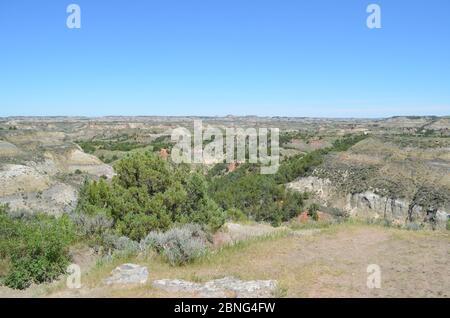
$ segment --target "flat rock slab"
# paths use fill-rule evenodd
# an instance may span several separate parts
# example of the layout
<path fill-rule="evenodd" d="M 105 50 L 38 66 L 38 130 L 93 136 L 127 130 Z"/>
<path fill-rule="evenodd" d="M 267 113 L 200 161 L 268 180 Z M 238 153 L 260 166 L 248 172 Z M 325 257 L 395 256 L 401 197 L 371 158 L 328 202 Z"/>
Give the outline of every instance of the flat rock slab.
<path fill-rule="evenodd" d="M 129 263 L 127 264 L 123 264 L 114 269 L 111 273 L 111 276 L 104 280 L 107 285 L 118 284 L 146 284 L 148 277 L 148 272 L 147 267 Z"/>
<path fill-rule="evenodd" d="M 264 280 L 244 281 L 231 277 L 225 277 L 225 278 L 209 281 L 203 284 L 190 282 L 189 281 L 174 279 L 175 280 L 169 279 L 156 280 L 152 283 L 154 287 L 170 292 L 182 292 L 191 293 L 206 298 L 211 298 L 215 297 L 222 298 L 234 297 L 239 298 L 266 298 L 271 297 L 277 286 L 277 281 L 273 280 Z"/>

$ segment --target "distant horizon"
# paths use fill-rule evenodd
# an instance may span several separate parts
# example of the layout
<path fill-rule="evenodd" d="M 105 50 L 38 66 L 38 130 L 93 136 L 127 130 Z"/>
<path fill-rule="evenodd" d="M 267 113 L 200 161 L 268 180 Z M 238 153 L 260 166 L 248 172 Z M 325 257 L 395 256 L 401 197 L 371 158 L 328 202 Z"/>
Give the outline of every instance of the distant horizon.
<path fill-rule="evenodd" d="M 148 107 L 155 108 L 159 110 L 152 113 L 146 112 L 129 111 L 128 114 L 109 112 L 75 112 L 76 110 L 85 108 L 81 106 L 75 107 L 70 107 L 71 111 L 52 112 L 48 113 L 38 112 L 30 112 L 26 113 L 21 110 L 9 111 L 5 112 L 5 108 L 0 108 L 0 118 L 13 117 L 86 117 L 90 118 L 109 117 L 119 117 L 123 116 L 128 117 L 221 117 L 231 116 L 240 117 L 252 116 L 263 117 L 282 117 L 305 118 L 369 118 L 373 119 L 378 118 L 403 117 L 409 116 L 432 117 L 432 116 L 443 117 L 450 116 L 450 106 L 440 105 L 441 106 L 414 107 L 410 107 L 411 110 L 397 111 L 388 111 L 388 109 L 400 109 L 408 107 L 393 107 L 381 108 L 375 107 L 367 109 L 354 107 L 350 108 L 341 108 L 337 107 L 327 115 L 328 106 L 321 109 L 320 107 L 308 107 L 306 109 L 315 108 L 315 112 L 311 110 L 303 112 L 292 110 L 282 113 L 275 113 L 267 111 L 263 111 L 256 113 L 247 112 L 243 109 L 235 113 L 230 112 L 226 113 L 220 110 L 216 114 L 211 111 L 207 112 L 193 112 L 189 114 L 179 112 L 175 113 L 172 109 L 163 114 L 165 107 Z M 120 109 L 134 109 L 130 106 L 121 106 Z M 210 109 L 216 109 L 219 107 L 211 106 Z M 177 108 L 189 108 L 180 106 Z M 274 106 L 275 110 L 278 107 Z"/>
<path fill-rule="evenodd" d="M 360 120 L 367 119 L 373 120 L 378 119 L 401 118 L 409 118 L 413 117 L 420 118 L 428 118 L 432 117 L 437 118 L 450 118 L 450 114 L 446 115 L 396 115 L 381 117 L 343 117 L 311 116 L 296 116 L 274 115 L 273 116 L 267 115 L 238 115 L 231 114 L 227 115 L 104 115 L 96 116 L 74 115 L 22 115 L 0 116 L 0 119 L 20 118 L 34 118 L 38 119 L 51 118 L 70 118 L 91 119 L 114 118 L 119 118 L 123 117 L 134 118 L 158 117 L 179 118 L 185 117 L 192 118 L 234 118 L 232 117 L 241 118 L 249 117 L 264 118 L 284 118 L 307 119 L 362 119 Z"/>

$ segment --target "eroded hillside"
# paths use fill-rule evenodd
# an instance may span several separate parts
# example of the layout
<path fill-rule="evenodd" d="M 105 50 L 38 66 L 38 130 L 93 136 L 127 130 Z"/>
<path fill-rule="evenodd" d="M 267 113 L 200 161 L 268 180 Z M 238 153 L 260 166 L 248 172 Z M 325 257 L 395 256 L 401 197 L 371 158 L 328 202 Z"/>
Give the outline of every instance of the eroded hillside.
<path fill-rule="evenodd" d="M 314 194 L 315 199 L 325 206 L 341 209 L 353 216 L 384 219 L 400 223 L 413 220 L 418 222 L 433 221 L 438 221 L 444 225 L 448 217 L 450 206 L 450 139 L 438 137 L 401 137 L 393 135 L 380 135 L 367 138 L 353 146 L 348 151 L 328 154 L 325 158 L 324 162 L 309 175 L 290 183 L 290 187 L 299 191 L 308 191 Z"/>
<path fill-rule="evenodd" d="M 290 185 L 294 189 L 319 191 L 318 201 L 328 206 L 343 209 L 353 214 L 367 213 L 378 217 L 389 213 L 393 219 L 405 218 L 413 209 L 417 214 L 424 202 L 410 206 L 414 198 L 431 189 L 435 193 L 442 194 L 445 202 L 450 186 L 450 117 L 396 117 L 385 119 L 320 119 L 277 117 L 229 117 L 200 118 L 188 117 L 105 117 L 101 118 L 67 117 L 14 117 L 0 119 L 0 203 L 8 203 L 13 210 L 34 211 L 56 214 L 71 211 L 76 203 L 78 187 L 85 178 L 111 178 L 114 173 L 111 165 L 131 151 L 151 150 L 158 151 L 164 148 L 170 148 L 170 129 L 182 126 L 192 130 L 193 119 L 203 120 L 205 125 L 214 125 L 221 129 L 228 127 L 278 127 L 281 132 L 282 159 L 305 154 L 330 147 L 339 136 L 364 134 L 369 137 L 355 145 L 347 151 L 327 154 L 325 161 L 304 179 L 298 180 Z M 449 210 L 446 204 L 437 208 L 440 212 Z"/>

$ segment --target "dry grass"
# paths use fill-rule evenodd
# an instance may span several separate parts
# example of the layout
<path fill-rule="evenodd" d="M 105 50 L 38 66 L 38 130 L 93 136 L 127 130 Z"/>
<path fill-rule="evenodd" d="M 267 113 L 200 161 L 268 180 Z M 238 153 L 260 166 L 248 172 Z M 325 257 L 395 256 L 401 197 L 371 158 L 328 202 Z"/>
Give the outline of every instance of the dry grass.
<path fill-rule="evenodd" d="M 254 239 L 224 248 L 204 258 L 186 266 L 172 267 L 155 255 L 123 258 L 97 266 L 82 276 L 83 289 L 75 291 L 65 289 L 63 282 L 41 291 L 38 296 L 63 297 L 170 297 L 196 296 L 188 294 L 169 294 L 151 287 L 152 280 L 167 278 L 202 282 L 227 276 L 234 276 L 243 280 L 264 279 L 276 279 L 280 284 L 275 296 L 302 297 L 450 297 L 450 270 L 448 266 L 450 259 L 450 232 L 409 231 L 373 225 L 366 225 L 354 222 L 328 226 L 319 233 L 307 236 L 290 235 L 287 231 L 266 237 Z M 125 262 L 137 263 L 149 267 L 149 282 L 143 286 L 109 287 L 102 285 L 102 280 L 107 277 L 112 269 Z M 373 263 L 381 266 L 383 280 L 381 289 L 368 289 L 366 285 L 367 275 L 366 270 L 368 265 Z"/>

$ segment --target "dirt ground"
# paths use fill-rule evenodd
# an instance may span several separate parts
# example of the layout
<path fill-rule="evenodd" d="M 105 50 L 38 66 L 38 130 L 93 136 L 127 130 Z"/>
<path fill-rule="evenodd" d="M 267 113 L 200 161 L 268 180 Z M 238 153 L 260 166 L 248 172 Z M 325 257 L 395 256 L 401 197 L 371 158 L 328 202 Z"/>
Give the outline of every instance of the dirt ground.
<path fill-rule="evenodd" d="M 310 235 L 297 235 L 293 234 L 265 239 L 258 239 L 224 249 L 205 259 L 183 267 L 170 267 L 157 257 L 124 259 L 96 267 L 82 276 L 83 287 L 79 290 L 67 290 L 63 282 L 32 288 L 24 292 L 13 292 L 5 288 L 0 288 L 0 296 L 76 297 L 169 297 L 196 296 L 191 294 L 168 294 L 152 287 L 151 282 L 156 279 L 175 278 L 201 282 L 226 276 L 234 276 L 243 280 L 264 279 L 278 280 L 279 288 L 274 296 L 279 297 L 450 297 L 450 232 L 416 232 L 371 225 L 342 224 L 333 226 Z M 115 287 L 105 286 L 102 282 L 114 267 L 124 262 L 132 262 L 148 266 L 149 272 L 149 282 L 141 286 Z M 367 268 L 368 264 L 378 264 L 381 270 L 381 289 L 368 289 L 367 284 Z"/>

